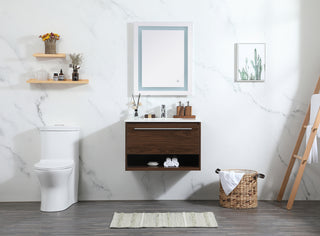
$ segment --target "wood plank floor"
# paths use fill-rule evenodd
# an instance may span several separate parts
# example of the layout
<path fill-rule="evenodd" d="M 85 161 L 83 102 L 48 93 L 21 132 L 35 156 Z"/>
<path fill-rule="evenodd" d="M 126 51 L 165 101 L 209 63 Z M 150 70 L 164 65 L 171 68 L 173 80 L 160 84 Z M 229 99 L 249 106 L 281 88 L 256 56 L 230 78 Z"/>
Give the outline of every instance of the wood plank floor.
<path fill-rule="evenodd" d="M 115 235 L 119 236 L 130 235 L 155 235 L 159 236 L 168 235 L 172 235 L 176 236 L 183 235 L 253 235 L 257 236 L 262 235 L 284 235 L 297 236 L 320 235 L 320 201 L 295 201 L 293 209 L 289 211 L 285 209 L 285 202 L 280 203 L 273 201 L 259 201 L 259 208 L 240 210 L 228 209 L 220 207 L 218 201 L 96 201 L 79 202 L 63 212 L 53 213 L 44 213 L 39 211 L 40 206 L 40 202 L 24 203 L 0 203 L 0 236 L 13 235 L 33 236 L 44 235 Z M 120 212 L 147 212 L 208 211 L 213 211 L 219 224 L 219 228 L 165 228 L 131 229 L 109 229 L 110 222 L 115 211 Z"/>

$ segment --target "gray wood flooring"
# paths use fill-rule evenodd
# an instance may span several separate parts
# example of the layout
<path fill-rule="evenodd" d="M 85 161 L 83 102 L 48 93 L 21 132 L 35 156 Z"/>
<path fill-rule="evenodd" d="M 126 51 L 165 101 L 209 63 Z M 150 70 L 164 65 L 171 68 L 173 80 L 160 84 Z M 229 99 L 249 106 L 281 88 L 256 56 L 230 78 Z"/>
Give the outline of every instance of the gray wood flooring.
<path fill-rule="evenodd" d="M 40 202 L 22 203 L 0 203 L 0 236 L 13 235 L 33 236 L 42 235 L 135 235 L 172 235 L 176 236 L 183 235 L 283 235 L 297 236 L 320 235 L 320 201 L 295 201 L 293 209 L 289 211 L 285 209 L 285 202 L 280 203 L 273 201 L 259 201 L 259 206 L 254 209 L 237 210 L 224 208 L 220 207 L 218 201 L 96 201 L 89 202 L 79 202 L 63 212 L 53 213 L 44 213 L 39 211 Z M 219 224 L 219 228 L 171 228 L 125 229 L 109 229 L 110 222 L 115 211 L 120 212 L 156 212 L 199 211 L 213 211 Z"/>

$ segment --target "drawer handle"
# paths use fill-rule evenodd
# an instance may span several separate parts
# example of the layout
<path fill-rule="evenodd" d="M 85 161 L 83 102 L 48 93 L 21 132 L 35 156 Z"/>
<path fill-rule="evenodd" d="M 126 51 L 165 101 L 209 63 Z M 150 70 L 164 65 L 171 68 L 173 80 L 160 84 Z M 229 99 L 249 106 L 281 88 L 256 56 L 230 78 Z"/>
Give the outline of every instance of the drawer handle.
<path fill-rule="evenodd" d="M 162 131 L 166 131 L 171 130 L 169 131 L 174 130 L 192 130 L 192 128 L 134 128 L 134 130 L 146 130 L 151 131 L 149 130 L 154 131 L 160 131 L 158 130 Z"/>

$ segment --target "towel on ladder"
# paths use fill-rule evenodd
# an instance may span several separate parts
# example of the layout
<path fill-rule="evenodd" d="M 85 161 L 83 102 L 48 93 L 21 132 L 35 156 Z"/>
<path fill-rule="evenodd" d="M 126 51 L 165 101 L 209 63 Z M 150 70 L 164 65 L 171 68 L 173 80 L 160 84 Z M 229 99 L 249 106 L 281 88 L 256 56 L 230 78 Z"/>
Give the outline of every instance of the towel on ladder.
<path fill-rule="evenodd" d="M 310 153 L 308 158 L 307 163 L 311 164 L 312 163 L 317 163 L 318 161 L 318 155 L 317 140 L 317 136 L 319 135 L 317 135 L 314 140 L 312 145 Z M 311 133 L 312 127 L 312 125 L 308 125 L 306 129 L 306 146 L 307 144 Z"/>
<path fill-rule="evenodd" d="M 306 143 L 308 142 L 311 132 L 313 124 L 316 118 L 320 105 L 320 94 L 315 94 L 311 96 L 310 117 L 309 124 L 306 129 Z M 320 131 L 318 128 L 318 131 L 314 141 L 309 155 L 307 163 L 311 164 L 312 163 L 317 163 L 318 161 L 318 156 L 317 137 L 320 137 Z"/>

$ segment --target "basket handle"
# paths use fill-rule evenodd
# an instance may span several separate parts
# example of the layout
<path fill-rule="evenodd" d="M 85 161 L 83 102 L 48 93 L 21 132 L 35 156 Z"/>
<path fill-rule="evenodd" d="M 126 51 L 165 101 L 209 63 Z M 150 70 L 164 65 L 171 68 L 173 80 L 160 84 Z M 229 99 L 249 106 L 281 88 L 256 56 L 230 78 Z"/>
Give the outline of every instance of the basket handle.
<path fill-rule="evenodd" d="M 261 173 L 258 173 L 256 177 L 259 178 L 264 179 L 265 177 L 265 175 Z"/>
<path fill-rule="evenodd" d="M 218 168 L 215 170 L 215 173 L 220 174 L 218 173 L 222 170 Z"/>

